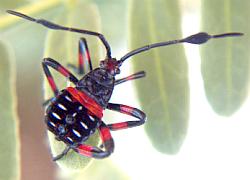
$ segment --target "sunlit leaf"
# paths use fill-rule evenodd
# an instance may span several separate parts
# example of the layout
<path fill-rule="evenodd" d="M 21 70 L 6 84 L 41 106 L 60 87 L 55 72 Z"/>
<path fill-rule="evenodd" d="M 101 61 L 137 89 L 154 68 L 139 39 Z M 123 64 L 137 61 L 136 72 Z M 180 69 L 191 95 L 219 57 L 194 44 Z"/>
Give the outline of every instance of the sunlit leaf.
<path fill-rule="evenodd" d="M 11 52 L 9 48 L 2 42 L 0 42 L 0 79 L 2 83 L 0 90 L 0 123 L 1 121 L 0 130 L 1 134 L 0 139 L 0 179 L 8 180 L 15 179 L 19 179 L 20 173 L 20 167 L 19 163 L 20 157 L 20 149 L 19 145 L 20 141 L 18 131 L 18 126 L 16 110 L 16 104 L 15 79 L 15 73 L 14 56 Z"/>
<path fill-rule="evenodd" d="M 1 0 L 0 9 L 1 10 L 2 10 L 4 14 L 7 7 L 9 9 L 12 8 L 16 8 L 21 6 L 22 5 L 27 4 L 28 1 L 26 0 Z"/>
<path fill-rule="evenodd" d="M 201 51 L 202 62 L 201 63 L 202 72 L 206 94 L 208 100 L 215 112 L 221 115 L 229 116 L 239 109 L 246 98 L 248 89 L 249 63 L 249 55 L 250 41 L 249 37 L 246 35 L 239 38 L 230 38 L 217 40 L 202 46 Z M 209 0 L 210 1 L 202 0 L 202 16 L 201 20 L 202 26 L 202 30 L 211 33 L 219 33 L 236 31 L 246 33 L 250 31 L 250 26 L 246 19 L 249 15 L 250 1 L 243 1 L 239 2 L 234 0 L 227 0 L 223 1 Z"/>
<path fill-rule="evenodd" d="M 42 95 L 43 91 L 42 87 L 42 69 L 41 65 L 44 48 L 44 43 L 46 35 L 46 29 L 34 23 L 17 18 L 17 24 L 7 28 L 0 33 L 1 38 L 5 39 L 12 48 L 15 53 L 16 65 L 16 83 L 15 87 L 17 92 L 18 108 L 18 113 L 20 121 L 22 155 L 21 159 L 24 166 L 21 167 L 23 173 L 21 177 L 34 177 L 37 175 L 37 171 L 41 170 L 44 164 L 49 165 L 46 167 L 53 167 L 54 163 L 52 162 L 50 152 L 47 144 L 46 127 L 44 120 L 44 109 L 42 105 L 43 100 Z M 55 7 L 55 8 L 41 12 L 35 15 L 30 15 L 36 17 L 41 17 L 45 19 L 53 19 L 54 16 L 60 12 L 62 8 Z M 51 168 L 39 178 L 46 177 L 53 175 L 51 175 L 55 168 Z M 34 161 L 32 160 L 36 159 L 36 166 L 24 165 Z"/>
<path fill-rule="evenodd" d="M 184 53 L 184 48 L 180 45 L 173 45 L 175 46 L 157 48 L 145 53 L 136 56 L 131 60 L 134 66 L 134 71 L 145 70 L 147 74 L 144 80 L 136 81 L 136 85 L 142 108 L 147 115 L 146 130 L 155 148 L 162 152 L 172 154 L 177 153 L 181 146 L 186 134 L 189 115 L 189 89 L 187 75 L 187 64 Z M 178 1 L 169 0 L 146 0 L 141 7 L 141 1 L 131 1 L 130 22 L 130 48 L 134 49 L 147 44 L 176 39 L 181 37 L 181 32 L 180 28 L 181 24 Z"/>
<path fill-rule="evenodd" d="M 116 165 L 111 161 L 107 159 L 103 160 L 95 160 L 83 173 L 75 174 L 74 178 L 71 179 L 80 180 L 84 179 L 99 180 L 103 179 L 114 180 L 127 180 L 130 178 L 123 171 L 116 167 Z"/>
<path fill-rule="evenodd" d="M 112 53 L 112 54 L 115 58 L 117 55 L 116 51 L 118 50 L 120 52 L 121 49 L 127 41 L 127 14 L 128 10 L 127 6 L 128 2 L 127 0 L 118 0 L 120 1 L 114 0 L 109 0 L 109 4 L 105 1 L 101 0 L 92 0 L 97 3 L 98 10 L 99 8 L 102 24 L 102 32 L 110 44 L 111 45 Z M 119 17 L 119 20 L 116 18 Z M 123 39 L 126 38 L 125 40 Z"/>
<path fill-rule="evenodd" d="M 70 63 L 77 65 L 78 59 L 78 42 L 80 37 L 87 37 L 89 47 L 91 55 L 91 57 L 94 61 L 93 65 L 96 66 L 96 61 L 94 60 L 99 60 L 99 40 L 95 37 L 91 37 L 70 32 L 54 31 L 49 31 L 46 44 L 45 57 L 50 57 L 56 60 L 60 63 L 65 66 Z M 90 3 L 82 3 L 78 3 L 73 5 L 69 8 L 63 12 L 58 17 L 54 22 L 62 25 L 85 29 L 93 31 L 99 31 L 99 15 L 95 5 Z M 73 151 L 70 151 L 65 157 L 58 161 L 57 161 L 60 166 L 64 168 L 78 170 L 82 170 L 90 163 L 91 159 L 86 157 L 81 156 Z M 49 133 L 49 138 L 53 156 L 60 154 L 65 148 L 65 144 L 55 140 L 55 136 Z M 60 89 L 67 87 L 67 82 L 65 78 L 61 75 L 52 70 L 56 82 Z M 85 143 L 93 145 L 97 145 L 99 141 L 98 134 L 95 134 Z M 45 82 L 46 99 L 52 97 L 53 95 L 52 91 L 47 82 Z M 70 69 L 72 73 L 77 74 L 71 69 Z"/>

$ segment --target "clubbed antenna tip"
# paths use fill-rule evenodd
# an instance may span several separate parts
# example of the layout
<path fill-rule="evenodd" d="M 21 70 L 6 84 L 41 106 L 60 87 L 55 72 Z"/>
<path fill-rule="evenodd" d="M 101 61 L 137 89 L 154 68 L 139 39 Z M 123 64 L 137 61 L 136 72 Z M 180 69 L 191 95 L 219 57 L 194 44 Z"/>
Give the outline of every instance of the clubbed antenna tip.
<path fill-rule="evenodd" d="M 150 49 L 162 46 L 167 46 L 181 43 L 200 44 L 206 43 L 207 41 L 211 39 L 220 38 L 230 37 L 241 36 L 245 34 L 237 32 L 223 33 L 225 34 L 209 35 L 208 33 L 204 32 L 200 32 L 200 33 L 195 34 L 187 37 L 183 39 L 161 42 L 147 45 L 140 48 L 138 48 L 130 52 L 125 55 L 119 60 L 121 65 L 126 59 L 127 59 L 130 57 L 145 51 L 147 51 Z"/>
<path fill-rule="evenodd" d="M 245 33 L 233 32 L 232 33 L 228 33 L 216 35 L 211 36 L 214 38 L 219 38 L 230 37 L 239 36 L 243 36 L 244 34 Z"/>
<path fill-rule="evenodd" d="M 193 44 L 202 44 L 208 41 L 209 39 L 214 38 L 222 38 L 229 37 L 242 36 L 243 34 L 244 33 L 234 32 L 221 34 L 213 35 L 209 35 L 209 34 L 205 32 L 202 32 L 195 34 L 181 40 L 179 41 Z"/>

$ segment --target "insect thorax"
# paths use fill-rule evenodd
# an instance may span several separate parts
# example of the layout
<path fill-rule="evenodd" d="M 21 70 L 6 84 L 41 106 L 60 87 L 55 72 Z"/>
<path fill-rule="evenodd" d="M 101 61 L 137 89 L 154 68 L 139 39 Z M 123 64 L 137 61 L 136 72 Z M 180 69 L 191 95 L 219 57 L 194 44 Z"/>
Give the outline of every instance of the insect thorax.
<path fill-rule="evenodd" d="M 114 82 L 115 80 L 113 76 L 108 73 L 105 69 L 99 68 L 97 68 L 87 74 L 77 83 L 76 88 L 77 89 L 86 93 L 92 98 L 100 105 L 104 108 L 106 107 L 111 96 L 113 91 L 114 86 Z"/>

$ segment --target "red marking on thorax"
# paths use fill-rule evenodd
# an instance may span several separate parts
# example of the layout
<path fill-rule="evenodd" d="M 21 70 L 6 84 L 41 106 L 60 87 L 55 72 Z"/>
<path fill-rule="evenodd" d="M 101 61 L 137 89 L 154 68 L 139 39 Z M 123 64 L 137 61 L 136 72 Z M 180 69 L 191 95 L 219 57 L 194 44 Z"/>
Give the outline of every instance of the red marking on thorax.
<path fill-rule="evenodd" d="M 95 101 L 86 94 L 83 92 L 82 91 L 78 91 L 78 90 L 72 87 L 68 87 L 66 90 L 79 102 L 91 112 L 96 116 L 101 119 L 103 115 L 103 108 Z"/>

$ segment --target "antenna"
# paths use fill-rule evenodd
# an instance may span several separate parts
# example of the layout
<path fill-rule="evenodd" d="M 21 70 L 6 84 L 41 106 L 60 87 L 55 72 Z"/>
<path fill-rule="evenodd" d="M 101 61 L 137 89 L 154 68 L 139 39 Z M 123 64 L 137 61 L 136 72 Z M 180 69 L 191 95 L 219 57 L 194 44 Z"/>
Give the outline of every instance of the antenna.
<path fill-rule="evenodd" d="M 234 32 L 221 34 L 215 35 L 209 35 L 209 34 L 205 32 L 201 32 L 187 37 L 183 39 L 169 41 L 156 43 L 144 46 L 131 51 L 123 56 L 119 61 L 120 65 L 121 64 L 127 59 L 130 58 L 130 57 L 145 51 L 147 51 L 153 48 L 164 46 L 166 46 L 183 43 L 197 44 L 201 44 L 205 43 L 210 39 L 221 38 L 230 37 L 241 36 L 244 34 L 242 33 Z"/>
<path fill-rule="evenodd" d="M 108 43 L 103 35 L 99 33 L 91 31 L 80 29 L 73 28 L 69 27 L 62 26 L 51 22 L 43 19 L 36 19 L 32 17 L 26 15 L 15 11 L 9 10 L 6 11 L 6 12 L 13 15 L 17 16 L 30 21 L 40 24 L 50 29 L 57 30 L 62 30 L 74 32 L 84 34 L 96 36 L 101 40 L 105 47 L 107 52 L 107 57 L 110 58 L 111 58 L 111 49 L 109 43 Z"/>

